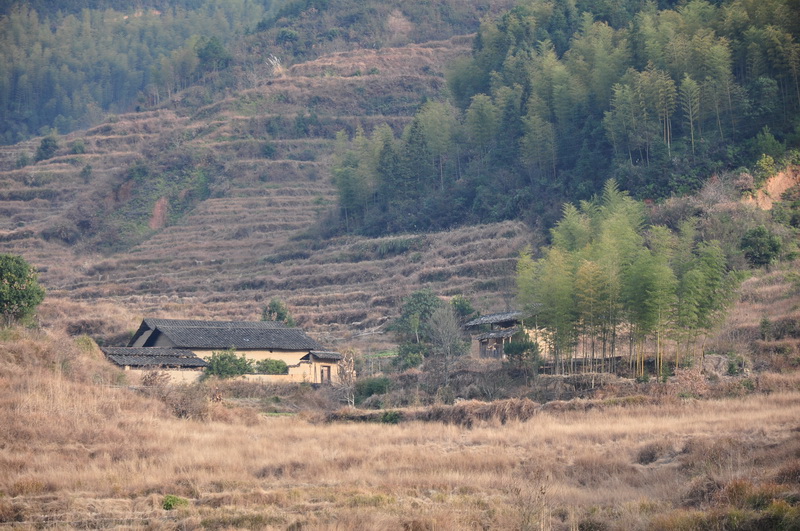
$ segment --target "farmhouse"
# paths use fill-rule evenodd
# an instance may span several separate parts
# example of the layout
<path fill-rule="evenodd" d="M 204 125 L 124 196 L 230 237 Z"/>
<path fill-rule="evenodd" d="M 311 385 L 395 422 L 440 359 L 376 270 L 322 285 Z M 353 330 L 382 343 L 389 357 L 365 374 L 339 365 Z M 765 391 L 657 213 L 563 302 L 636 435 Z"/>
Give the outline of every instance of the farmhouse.
<path fill-rule="evenodd" d="M 103 351 L 108 359 L 127 370 L 137 373 L 155 369 L 167 372 L 174 380 L 186 382 L 197 380 L 208 365 L 207 360 L 216 352 L 234 349 L 237 355 L 242 355 L 255 362 L 263 360 L 281 360 L 288 366 L 288 373 L 277 375 L 256 374 L 242 376 L 249 380 L 321 383 L 332 383 L 338 381 L 338 364 L 342 355 L 325 349 L 300 329 L 287 327 L 281 323 L 272 321 L 210 321 L 145 318 L 126 347 L 104 347 Z"/>

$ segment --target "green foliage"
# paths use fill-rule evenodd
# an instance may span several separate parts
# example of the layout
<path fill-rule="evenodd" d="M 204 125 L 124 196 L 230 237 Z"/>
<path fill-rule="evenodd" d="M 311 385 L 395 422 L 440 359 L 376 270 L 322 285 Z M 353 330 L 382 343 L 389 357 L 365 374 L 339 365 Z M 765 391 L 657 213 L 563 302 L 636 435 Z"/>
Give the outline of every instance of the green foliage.
<path fill-rule="evenodd" d="M 394 363 L 397 368 L 401 370 L 405 370 L 416 367 L 422 364 L 424 357 L 427 352 L 427 347 L 421 343 L 411 342 L 401 343 L 398 349 L 397 355 L 394 360 Z"/>
<path fill-rule="evenodd" d="M 90 164 L 86 164 L 81 170 L 79 175 L 85 184 L 87 184 L 90 182 L 92 175 L 92 167 Z"/>
<path fill-rule="evenodd" d="M 544 217 L 547 224 L 558 214 L 544 205 L 560 204 L 564 199 L 589 200 L 603 185 L 598 176 L 611 175 L 636 197 L 655 199 L 697 191 L 707 177 L 729 167 L 748 166 L 759 179 L 774 173 L 787 142 L 796 142 L 795 117 L 800 106 L 796 57 L 797 25 L 789 21 L 790 0 L 769 1 L 758 13 L 747 3 L 728 1 L 714 3 L 696 2 L 689 5 L 624 3 L 610 7 L 608 2 L 580 2 L 580 8 L 567 2 L 524 2 L 497 17 L 485 17 L 474 39 L 472 57 L 454 62 L 446 78 L 457 109 L 437 102 L 426 103 L 400 136 L 373 133 L 369 139 L 358 133 L 335 166 L 344 230 L 376 235 L 514 218 Z"/>
<path fill-rule="evenodd" d="M 272 298 L 266 307 L 263 309 L 261 319 L 263 321 L 277 321 L 285 324 L 290 327 L 295 327 L 295 321 L 284 302 L 276 298 Z"/>
<path fill-rule="evenodd" d="M 781 195 L 781 200 L 773 203 L 772 216 L 774 221 L 787 225 L 796 229 L 800 227 L 800 186 L 795 185 Z"/>
<path fill-rule="evenodd" d="M 37 149 L 35 157 L 35 161 L 40 161 L 52 158 L 55 154 L 59 146 L 55 137 L 53 136 L 47 136 L 42 139 Z"/>
<path fill-rule="evenodd" d="M 162 508 L 165 510 L 172 510 L 181 507 L 188 506 L 190 502 L 186 499 L 175 495 L 165 495 L 162 501 Z"/>
<path fill-rule="evenodd" d="M 403 416 L 402 411 L 385 411 L 381 416 L 381 422 L 385 424 L 398 424 L 402 420 Z"/>
<path fill-rule="evenodd" d="M 288 367 L 285 361 L 273 359 L 266 359 L 264 360 L 260 360 L 255 363 L 255 372 L 261 374 L 268 374 L 273 375 L 288 374 Z"/>
<path fill-rule="evenodd" d="M 436 309 L 442 305 L 441 299 L 428 289 L 424 289 L 413 292 L 409 297 L 404 299 L 400 317 L 393 325 L 393 328 L 402 341 L 407 342 L 420 343 L 426 341 L 428 335 L 427 322 Z"/>
<path fill-rule="evenodd" d="M 782 242 L 780 238 L 762 225 L 749 230 L 743 235 L 741 242 L 741 248 L 750 264 L 755 267 L 760 267 L 769 265 L 779 258 L 782 248 Z"/>
<path fill-rule="evenodd" d="M 32 314 L 44 298 L 45 290 L 39 285 L 36 270 L 20 256 L 5 254 L 0 254 L 0 314 L 4 325 L 27 318 Z"/>
<path fill-rule="evenodd" d="M 477 318 L 478 313 L 471 303 L 471 301 L 461 294 L 459 294 L 452 297 L 450 302 L 454 312 L 458 320 L 462 325 L 472 319 Z"/>
<path fill-rule="evenodd" d="M 297 31 L 286 28 L 281 28 L 277 35 L 275 40 L 276 44 L 282 45 L 286 45 L 298 41 L 299 35 Z"/>
<path fill-rule="evenodd" d="M 196 53 L 200 63 L 200 67 L 204 70 L 218 71 L 225 68 L 232 62 L 232 56 L 224 47 L 222 43 L 218 37 L 214 36 L 207 39 L 202 39 L 196 46 Z"/>
<path fill-rule="evenodd" d="M 504 344 L 503 351 L 506 356 L 508 363 L 513 369 L 535 374 L 538 368 L 540 362 L 539 353 L 539 346 L 537 342 L 529 340 L 527 337 L 515 337 L 508 343 Z"/>
<path fill-rule="evenodd" d="M 210 358 L 207 360 L 208 366 L 205 371 L 205 376 L 216 376 L 223 379 L 249 374 L 254 372 L 253 364 L 252 360 L 248 360 L 244 355 L 237 356 L 234 349 L 230 349 L 222 352 L 213 352 Z"/>
<path fill-rule="evenodd" d="M 391 387 L 391 380 L 386 377 L 372 377 L 358 380 L 355 385 L 355 401 L 357 405 L 365 399 L 371 397 L 369 396 L 384 394 L 388 392 Z"/>
<path fill-rule="evenodd" d="M 552 247 L 543 250 L 541 258 L 534 260 L 529 249 L 522 252 L 517 267 L 518 304 L 531 316 L 528 320 L 545 329 L 543 338 L 558 363 L 571 356 L 577 343 L 586 345 L 592 358 L 601 353 L 614 353 L 618 347 L 615 339 L 621 330 L 630 331 L 630 353 L 636 352 L 637 376 L 644 376 L 644 346 L 649 343 L 654 346 L 658 374 L 665 374 L 668 368 L 663 359 L 663 344 L 666 339 L 677 341 L 680 355 L 690 355 L 699 336 L 710 331 L 720 320 L 732 303 L 739 280 L 738 275 L 730 271 L 725 255 L 717 241 L 697 242 L 696 220 L 686 220 L 677 234 L 664 226 L 646 226 L 643 220 L 642 205 L 618 189 L 613 181 L 608 181 L 600 198 L 564 208 L 564 215 L 552 230 Z M 516 361 L 518 347 L 511 343 L 510 360 Z"/>
<path fill-rule="evenodd" d="M 126 112 L 137 106 L 157 105 L 164 99 L 202 79 L 204 73 L 225 68 L 233 60 L 225 47 L 265 14 L 265 3 L 260 1 L 234 2 L 223 0 L 188 0 L 176 2 L 150 1 L 147 6 L 99 0 L 80 2 L 86 9 L 72 9 L 64 2 L 6 2 L 0 22 L 0 109 L 4 125 L 0 138 L 0 143 L 14 143 L 36 134 L 46 127 L 65 132 L 94 125 L 104 112 Z"/>
<path fill-rule="evenodd" d="M 31 164 L 31 160 L 28 154 L 26 153 L 21 153 L 18 157 L 16 161 L 15 166 L 17 168 L 22 168 L 27 166 Z"/>
<path fill-rule="evenodd" d="M 86 151 L 85 142 L 81 139 L 77 139 L 70 144 L 70 154 L 84 154 Z"/>

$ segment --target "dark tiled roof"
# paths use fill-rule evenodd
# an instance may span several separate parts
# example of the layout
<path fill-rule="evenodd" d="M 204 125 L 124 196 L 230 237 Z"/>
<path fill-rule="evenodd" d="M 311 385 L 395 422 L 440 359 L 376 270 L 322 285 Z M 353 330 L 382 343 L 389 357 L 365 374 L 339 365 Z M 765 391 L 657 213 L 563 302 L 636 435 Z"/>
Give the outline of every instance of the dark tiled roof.
<path fill-rule="evenodd" d="M 487 315 L 477 318 L 465 323 L 464 327 L 470 327 L 488 324 L 495 324 L 512 321 L 519 321 L 523 315 L 521 311 L 510 311 L 512 312 L 496 313 Z"/>
<path fill-rule="evenodd" d="M 191 328 L 220 328 L 239 329 L 244 328 L 267 329 L 283 329 L 288 327 L 284 323 L 277 321 L 215 321 L 193 320 L 166 319 L 156 318 L 146 318 L 143 322 L 151 329 L 159 328 L 165 326 Z"/>
<path fill-rule="evenodd" d="M 207 367 L 207 363 L 192 352 L 187 350 L 167 348 L 149 347 L 134 348 L 128 347 L 105 347 L 101 349 L 110 360 L 121 366 L 144 367 L 166 367 L 199 368 Z"/>
<path fill-rule="evenodd" d="M 158 326 L 158 331 L 168 338 L 177 348 L 202 349 L 222 349 L 235 348 L 239 350 L 321 350 L 321 346 L 301 330 L 294 328 L 267 328 L 249 326 L 239 327 L 213 327 Z"/>
<path fill-rule="evenodd" d="M 494 339 L 503 339 L 512 337 L 519 329 L 515 327 L 508 329 L 500 330 L 496 330 L 492 331 L 476 336 L 475 340 Z"/>
<path fill-rule="evenodd" d="M 331 351 L 311 350 L 310 354 L 319 359 L 332 360 L 341 360 L 342 356 L 340 353 Z"/>
<path fill-rule="evenodd" d="M 236 329 L 248 328 L 267 329 L 280 329 L 287 328 L 285 324 L 281 322 L 271 321 L 214 321 L 146 318 L 142 322 L 137 330 L 127 345 L 132 346 L 147 340 L 139 340 L 144 336 L 163 326 L 167 326 L 189 328 L 213 328 Z"/>

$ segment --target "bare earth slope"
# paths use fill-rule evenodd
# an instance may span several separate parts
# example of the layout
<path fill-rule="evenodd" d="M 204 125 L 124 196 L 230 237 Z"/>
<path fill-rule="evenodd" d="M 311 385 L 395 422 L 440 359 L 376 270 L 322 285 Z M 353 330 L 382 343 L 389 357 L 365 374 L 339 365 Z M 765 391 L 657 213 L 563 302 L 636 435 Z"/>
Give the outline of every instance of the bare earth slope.
<path fill-rule="evenodd" d="M 336 53 L 290 69 L 281 77 L 265 78 L 259 86 L 198 108 L 176 101 L 161 109 L 118 116 L 90 130 L 58 138 L 60 149 L 54 158 L 20 168 L 15 163 L 24 152 L 32 159 L 38 140 L 0 149 L 0 252 L 20 253 L 39 268 L 51 302 L 87 300 L 87 315 L 102 301 L 124 306 L 130 313 L 129 328 L 143 315 L 256 319 L 271 296 L 285 300 L 301 325 L 330 341 L 346 340 L 381 328 L 395 313 L 401 298 L 425 286 L 442 295 L 467 294 L 484 312 L 512 305 L 510 281 L 517 251 L 531 240 L 531 232 L 519 222 L 467 228 L 442 234 L 369 239 L 352 237 L 323 241 L 302 236 L 335 203 L 335 191 L 327 168 L 336 130 L 370 129 L 384 122 L 399 130 L 424 100 L 437 97 L 444 87 L 443 66 L 468 50 L 466 38 L 447 41 L 395 48 Z M 81 228 L 93 226 L 102 212 L 113 216 L 130 203 L 141 183 L 121 178 L 134 164 L 165 155 L 173 157 L 213 158 L 219 165 L 209 198 L 178 219 L 170 219 L 171 206 L 165 197 L 148 206 L 152 211 L 143 242 L 115 254 L 101 254 L 80 240 Z"/>

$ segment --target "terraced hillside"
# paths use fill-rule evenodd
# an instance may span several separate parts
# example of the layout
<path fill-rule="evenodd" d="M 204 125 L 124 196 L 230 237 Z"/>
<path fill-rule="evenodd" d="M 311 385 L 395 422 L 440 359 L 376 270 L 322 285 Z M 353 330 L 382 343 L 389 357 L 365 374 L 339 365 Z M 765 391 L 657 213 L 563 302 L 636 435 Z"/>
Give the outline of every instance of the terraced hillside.
<path fill-rule="evenodd" d="M 39 267 L 51 300 L 86 301 L 73 310 L 89 315 L 102 301 L 127 308 L 132 320 L 143 315 L 256 319 L 271 296 L 285 299 L 299 323 L 327 341 L 353 341 L 360 336 L 378 348 L 384 339 L 369 332 L 382 330 L 404 296 L 424 286 L 442 295 L 467 294 L 483 312 L 513 305 L 511 279 L 517 251 L 533 237 L 522 223 L 506 223 L 443 233 L 371 239 L 349 237 L 327 240 L 314 236 L 313 228 L 336 201 L 328 167 L 335 132 L 386 123 L 400 129 L 423 100 L 437 97 L 443 89 L 444 64 L 467 51 L 468 39 L 458 38 L 447 41 L 375 51 L 343 52 L 293 67 L 282 75 L 263 79 L 257 87 L 197 107 L 204 94 L 191 92 L 157 110 L 118 116 L 92 129 L 60 138 L 56 157 L 18 168 L 22 154 L 32 159 L 39 141 L 3 148 L 0 157 L 0 252 L 19 252 Z M 171 195 L 160 190 L 171 185 L 172 173 L 153 184 L 158 172 L 182 165 L 204 167 L 206 195 L 184 212 L 179 209 L 196 191 L 188 184 Z M 136 168 L 152 165 L 147 178 L 137 174 Z"/>

